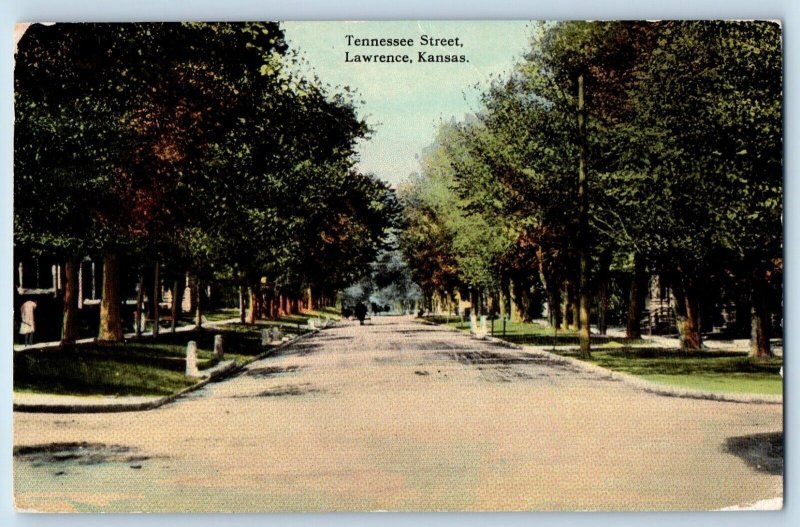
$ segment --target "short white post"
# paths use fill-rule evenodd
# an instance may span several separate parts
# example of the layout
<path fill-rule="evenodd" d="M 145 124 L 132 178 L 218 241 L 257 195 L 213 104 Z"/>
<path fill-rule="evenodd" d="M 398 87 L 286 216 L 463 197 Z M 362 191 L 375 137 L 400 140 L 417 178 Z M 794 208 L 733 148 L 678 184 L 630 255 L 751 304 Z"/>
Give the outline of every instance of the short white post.
<path fill-rule="evenodd" d="M 476 316 L 475 316 L 474 312 L 470 312 L 469 320 L 470 326 L 470 331 L 471 335 L 476 336 L 478 332 Z"/>
<path fill-rule="evenodd" d="M 262 329 L 261 334 L 261 345 L 264 346 L 268 346 L 271 341 L 271 334 L 270 330 L 266 329 Z"/>
<path fill-rule="evenodd" d="M 214 357 L 219 360 L 223 359 L 224 353 L 224 344 L 223 335 L 219 334 L 214 336 Z"/>
<path fill-rule="evenodd" d="M 186 376 L 193 377 L 199 377 L 199 371 L 197 363 L 197 345 L 195 341 L 190 341 L 187 343 L 186 356 Z"/>

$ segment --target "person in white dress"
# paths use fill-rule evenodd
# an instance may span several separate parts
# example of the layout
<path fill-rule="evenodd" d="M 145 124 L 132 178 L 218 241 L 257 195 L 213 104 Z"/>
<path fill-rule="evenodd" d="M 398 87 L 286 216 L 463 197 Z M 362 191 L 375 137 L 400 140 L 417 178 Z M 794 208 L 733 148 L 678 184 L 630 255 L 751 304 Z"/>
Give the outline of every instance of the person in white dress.
<path fill-rule="evenodd" d="M 33 335 L 35 331 L 35 319 L 34 312 L 37 306 L 36 302 L 32 300 L 28 300 L 21 305 L 21 323 L 19 333 L 25 336 L 25 345 L 31 345 L 33 342 Z"/>

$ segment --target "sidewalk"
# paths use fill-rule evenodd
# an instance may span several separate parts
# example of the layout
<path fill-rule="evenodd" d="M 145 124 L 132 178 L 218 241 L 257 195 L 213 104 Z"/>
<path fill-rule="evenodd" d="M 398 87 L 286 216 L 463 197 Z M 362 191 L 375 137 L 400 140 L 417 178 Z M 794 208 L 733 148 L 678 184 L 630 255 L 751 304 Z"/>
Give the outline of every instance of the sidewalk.
<path fill-rule="evenodd" d="M 739 339 L 725 340 L 709 339 L 703 338 L 703 346 L 710 351 L 725 351 L 748 352 L 750 344 L 750 339 Z M 674 349 L 680 347 L 680 342 L 677 336 L 670 337 L 658 335 L 651 335 L 644 333 L 641 338 L 649 342 L 647 345 L 668 349 Z M 779 339 L 771 339 L 771 349 L 776 356 L 783 357 L 783 342 Z M 624 328 L 614 327 L 609 327 L 606 334 L 611 337 L 622 338 L 626 337 L 626 332 Z M 595 332 L 591 334 L 595 337 Z"/>
<path fill-rule="evenodd" d="M 61 345 L 59 341 L 52 341 L 48 342 L 41 342 L 30 345 L 13 344 L 13 349 L 15 352 L 19 351 L 42 350 L 57 348 Z M 226 320 L 204 322 L 202 328 L 209 328 L 239 322 L 239 318 L 224 319 Z M 195 330 L 197 326 L 191 325 L 176 327 L 175 332 L 185 332 Z M 97 341 L 96 337 L 90 337 L 76 340 L 76 344 L 91 343 Z M 125 339 L 135 338 L 136 334 L 132 332 L 123 334 Z M 141 336 L 145 337 L 153 335 L 152 331 L 141 332 Z M 161 330 L 159 334 L 168 334 L 172 331 L 168 329 L 166 330 Z"/>

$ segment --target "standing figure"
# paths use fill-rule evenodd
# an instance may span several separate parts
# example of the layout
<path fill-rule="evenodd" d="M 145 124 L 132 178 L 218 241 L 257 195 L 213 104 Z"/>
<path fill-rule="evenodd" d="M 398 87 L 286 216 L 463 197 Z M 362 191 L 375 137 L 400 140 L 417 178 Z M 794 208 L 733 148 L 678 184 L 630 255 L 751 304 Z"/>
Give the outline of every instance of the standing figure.
<path fill-rule="evenodd" d="M 359 321 L 362 326 L 365 320 L 368 309 L 366 305 L 360 302 L 354 308 L 355 315 Z"/>
<path fill-rule="evenodd" d="M 31 345 L 33 342 L 33 335 L 35 331 L 35 321 L 34 312 L 37 306 L 36 302 L 32 300 L 28 300 L 21 305 L 21 323 L 19 333 L 25 336 L 25 345 Z"/>

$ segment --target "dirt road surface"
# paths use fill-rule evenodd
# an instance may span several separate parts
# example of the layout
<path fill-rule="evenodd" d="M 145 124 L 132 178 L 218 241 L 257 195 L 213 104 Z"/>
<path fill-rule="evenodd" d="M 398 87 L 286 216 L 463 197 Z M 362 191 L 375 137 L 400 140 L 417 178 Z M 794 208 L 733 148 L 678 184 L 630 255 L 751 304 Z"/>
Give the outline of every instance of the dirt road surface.
<path fill-rule="evenodd" d="M 256 362 L 237 377 L 214 383 L 177 402 L 149 412 L 105 414 L 14 414 L 15 499 L 18 509 L 45 511 L 197 511 L 545 510 L 683 510 L 716 509 L 778 498 L 783 495 L 782 461 L 769 457 L 768 446 L 779 448 L 782 435 L 782 407 L 684 399 L 648 394 L 602 376 L 402 317 L 376 317 L 370 326 L 347 322 L 300 342 L 280 355 Z"/>

